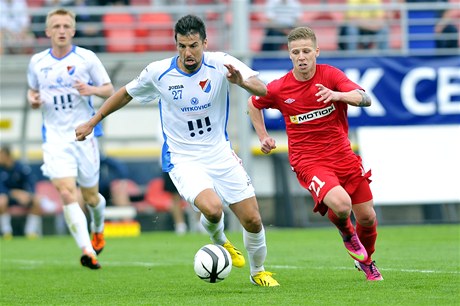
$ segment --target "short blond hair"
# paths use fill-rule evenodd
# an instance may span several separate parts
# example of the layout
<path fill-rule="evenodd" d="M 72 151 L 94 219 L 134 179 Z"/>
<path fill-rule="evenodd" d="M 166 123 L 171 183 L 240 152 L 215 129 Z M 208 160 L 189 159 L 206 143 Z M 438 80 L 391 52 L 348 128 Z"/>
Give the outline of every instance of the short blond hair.
<path fill-rule="evenodd" d="M 317 46 L 317 41 L 315 32 L 310 28 L 308 27 L 297 27 L 290 31 L 287 38 L 288 42 L 288 46 L 292 41 L 294 41 L 302 39 L 310 40 L 315 44 L 313 45 Z"/>
<path fill-rule="evenodd" d="M 72 27 L 75 28 L 76 28 L 76 14 L 73 12 L 69 10 L 62 8 L 58 8 L 51 11 L 47 14 L 46 22 L 46 26 L 48 29 L 49 25 L 49 21 L 52 16 L 57 15 L 65 16 L 66 15 L 70 16 L 72 20 Z"/>

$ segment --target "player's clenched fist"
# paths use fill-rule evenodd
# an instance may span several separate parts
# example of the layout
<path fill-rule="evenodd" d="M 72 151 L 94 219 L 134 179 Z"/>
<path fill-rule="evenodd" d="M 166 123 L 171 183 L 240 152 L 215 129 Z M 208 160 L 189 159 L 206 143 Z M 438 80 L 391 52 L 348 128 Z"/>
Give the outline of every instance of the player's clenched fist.
<path fill-rule="evenodd" d="M 92 133 L 93 129 L 93 126 L 89 123 L 88 122 L 78 126 L 75 130 L 76 138 L 77 141 L 82 141 L 86 139 L 86 135 L 87 136 Z"/>
<path fill-rule="evenodd" d="M 267 137 L 261 141 L 261 151 L 265 154 L 272 152 L 270 151 L 276 148 L 276 144 L 274 138 L 270 137 Z"/>
<path fill-rule="evenodd" d="M 32 108 L 35 109 L 39 108 L 42 104 L 43 102 L 41 101 L 40 94 L 38 91 L 29 90 L 28 93 L 28 101 Z"/>

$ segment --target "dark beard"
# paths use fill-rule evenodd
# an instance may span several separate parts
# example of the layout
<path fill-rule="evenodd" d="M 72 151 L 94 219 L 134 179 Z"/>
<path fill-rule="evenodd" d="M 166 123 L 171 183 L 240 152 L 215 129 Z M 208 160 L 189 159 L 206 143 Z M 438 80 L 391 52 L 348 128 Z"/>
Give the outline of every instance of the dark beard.
<path fill-rule="evenodd" d="M 192 65 L 188 65 L 184 63 L 184 67 L 190 72 L 191 72 L 195 71 L 198 66 L 198 63 L 196 63 Z"/>

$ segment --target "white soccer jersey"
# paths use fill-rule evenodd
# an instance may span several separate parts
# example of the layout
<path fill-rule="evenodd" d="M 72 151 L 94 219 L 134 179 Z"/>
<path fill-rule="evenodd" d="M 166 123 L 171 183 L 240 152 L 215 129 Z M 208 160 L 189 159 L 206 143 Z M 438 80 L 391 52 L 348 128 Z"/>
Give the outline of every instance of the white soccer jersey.
<path fill-rule="evenodd" d="M 38 53 L 33 56 L 30 61 L 27 75 L 29 87 L 40 92 L 40 97 L 43 102 L 42 108 L 43 121 L 42 136 L 44 142 L 71 142 L 75 141 L 75 128 L 79 125 L 88 121 L 95 113 L 92 103 L 92 96 L 81 96 L 73 86 L 76 80 L 95 86 L 99 86 L 111 82 L 107 72 L 99 59 L 94 52 L 77 46 L 73 46 L 72 50 L 69 54 L 62 58 L 57 58 L 53 56 L 50 49 Z M 103 133 L 99 125 L 94 131 L 94 135 L 99 136 Z"/>
<path fill-rule="evenodd" d="M 208 156 L 215 156 L 227 152 L 231 152 L 231 147 L 226 130 L 229 113 L 229 83 L 226 77 L 228 71 L 224 64 L 231 64 L 241 72 L 244 80 L 259 74 L 237 59 L 227 54 L 220 52 L 204 52 L 202 65 L 199 70 L 191 74 L 186 73 L 180 70 L 177 65 L 177 57 L 170 58 L 150 63 L 135 80 L 126 85 L 127 92 L 134 98 L 142 103 L 159 100 L 160 114 L 164 140 L 162 155 L 163 171 L 168 172 L 179 162 L 187 162 L 199 160 L 205 161 Z"/>

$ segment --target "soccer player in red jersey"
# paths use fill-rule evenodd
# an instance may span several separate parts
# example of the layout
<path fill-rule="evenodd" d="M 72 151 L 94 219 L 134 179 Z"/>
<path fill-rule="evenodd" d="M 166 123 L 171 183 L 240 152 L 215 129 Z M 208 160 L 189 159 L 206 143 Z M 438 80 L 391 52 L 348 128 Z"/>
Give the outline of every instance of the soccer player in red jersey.
<path fill-rule="evenodd" d="M 338 228 L 348 253 L 355 261 L 356 267 L 365 273 L 368 280 L 384 280 L 371 257 L 375 250 L 377 220 L 374 208 L 372 193 L 369 186 L 371 173 L 364 170 L 360 157 L 353 152 L 348 136 L 347 105 L 366 107 L 371 105 L 371 99 L 360 86 L 351 81 L 342 71 L 329 65 L 315 63 L 320 53 L 314 31 L 306 27 L 297 27 L 288 34 L 288 50 L 294 68 L 284 76 L 267 84 L 268 94 L 263 97 L 251 96 L 248 101 L 249 114 L 261 144 L 261 151 L 266 154 L 276 148 L 275 141 L 268 133 L 265 127 L 262 109 L 278 109 L 284 117 L 288 142 L 290 164 L 301 185 L 309 190 L 315 202 L 314 211 L 328 216 L 331 222 Z M 356 220 L 356 229 L 350 218 L 352 211 Z"/>

